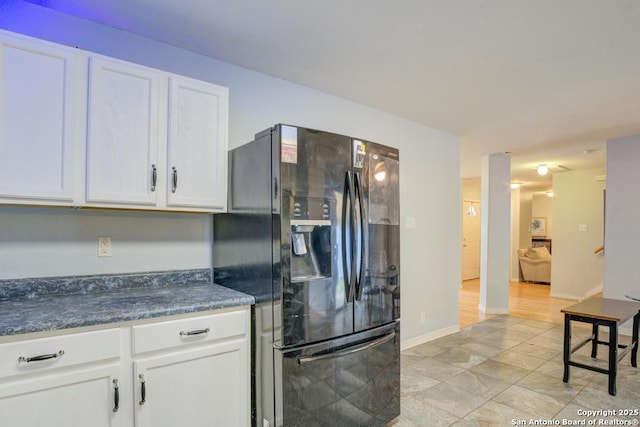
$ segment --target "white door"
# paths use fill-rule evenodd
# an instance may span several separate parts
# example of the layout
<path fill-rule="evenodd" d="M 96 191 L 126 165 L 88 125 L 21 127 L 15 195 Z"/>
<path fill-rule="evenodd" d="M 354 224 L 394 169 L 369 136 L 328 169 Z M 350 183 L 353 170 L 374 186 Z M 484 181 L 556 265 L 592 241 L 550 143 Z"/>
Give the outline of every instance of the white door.
<path fill-rule="evenodd" d="M 226 209 L 226 190 L 227 122 L 228 90 L 222 87 L 184 78 L 170 77 L 168 161 L 167 206 L 181 206 L 222 210 Z"/>
<path fill-rule="evenodd" d="M 95 202 L 155 205 L 157 192 L 154 183 L 158 173 L 163 173 L 158 168 L 158 105 L 160 76 L 152 70 L 130 64 L 96 58 L 91 58 L 90 67 L 90 87 L 88 121 L 87 172 L 87 202 Z"/>
<path fill-rule="evenodd" d="M 250 424 L 250 395 L 247 339 L 243 339 L 160 356 L 144 358 L 134 362 L 136 419 L 136 427 L 174 427 L 178 426 L 201 427 L 243 427 Z"/>
<path fill-rule="evenodd" d="M 75 56 L 72 51 L 43 44 L 2 36 L 0 40 L 0 196 L 73 202 L 73 185 L 76 112 L 74 84 L 76 80 L 75 69 Z"/>
<path fill-rule="evenodd" d="M 28 379 L 0 384 L 0 424 L 4 426 L 37 427 L 47 426 L 82 427 L 108 427 L 125 426 L 130 424 L 128 420 L 123 420 L 119 409 L 115 411 L 117 398 L 113 380 L 117 378 L 119 371 L 119 365 L 32 377 Z"/>
<path fill-rule="evenodd" d="M 463 203 L 463 231 L 462 254 L 462 280 L 467 280 L 479 278 L 480 274 L 480 252 L 481 218 L 481 206 L 479 202 L 465 200 Z"/>

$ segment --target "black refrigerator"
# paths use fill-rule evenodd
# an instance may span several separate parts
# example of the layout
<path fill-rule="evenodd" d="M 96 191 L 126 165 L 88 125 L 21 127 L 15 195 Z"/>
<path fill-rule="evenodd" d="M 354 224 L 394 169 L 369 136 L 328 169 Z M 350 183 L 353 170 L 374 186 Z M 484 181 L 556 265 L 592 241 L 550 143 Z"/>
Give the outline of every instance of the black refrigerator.
<path fill-rule="evenodd" d="M 252 424 L 258 426 L 383 426 L 400 414 L 400 351 L 399 154 L 397 149 L 338 134 L 279 124 L 255 135 L 255 140 L 229 152 L 229 213 L 214 216 L 214 279 L 216 283 L 254 295 L 257 300 L 252 312 Z"/>

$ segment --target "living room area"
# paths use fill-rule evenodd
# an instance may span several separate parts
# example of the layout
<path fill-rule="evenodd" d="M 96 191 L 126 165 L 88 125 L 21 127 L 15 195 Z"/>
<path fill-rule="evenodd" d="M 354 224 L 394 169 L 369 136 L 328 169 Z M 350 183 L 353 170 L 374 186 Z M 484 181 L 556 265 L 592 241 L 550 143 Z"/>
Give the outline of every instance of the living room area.
<path fill-rule="evenodd" d="M 548 187 L 515 186 L 511 187 L 510 270 L 509 279 L 512 288 L 515 283 L 532 284 L 531 290 L 543 286 L 549 297 L 572 301 L 581 300 L 602 292 L 604 272 L 604 212 L 606 175 L 603 167 L 582 170 L 557 172 L 552 174 Z M 464 182 L 462 188 L 463 207 L 462 214 L 462 288 L 473 289 L 479 282 L 480 272 L 481 222 L 482 214 L 481 191 L 479 183 Z"/>

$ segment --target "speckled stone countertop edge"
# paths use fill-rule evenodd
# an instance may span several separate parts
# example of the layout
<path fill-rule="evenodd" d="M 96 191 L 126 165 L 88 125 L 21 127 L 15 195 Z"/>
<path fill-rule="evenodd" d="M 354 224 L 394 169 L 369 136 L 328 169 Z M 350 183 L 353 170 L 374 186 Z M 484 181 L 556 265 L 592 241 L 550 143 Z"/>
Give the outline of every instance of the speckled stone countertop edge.
<path fill-rule="evenodd" d="M 209 282 L 198 282 L 171 284 L 165 283 L 161 286 L 118 287 L 107 290 L 53 294 L 47 293 L 38 296 L 26 295 L 0 300 L 0 336 L 5 337 L 38 332 L 46 332 L 100 325 L 116 324 L 139 320 L 150 320 L 154 318 L 251 305 L 255 304 L 255 297 Z"/>
<path fill-rule="evenodd" d="M 156 288 L 176 285 L 182 283 L 205 282 L 212 282 L 212 276 L 210 268 L 200 269 L 177 270 L 112 274 L 44 277 L 0 280 L 0 302 L 21 297 L 32 298 L 48 295 L 57 295 L 66 294 L 104 292 L 122 289 L 147 288 Z"/>

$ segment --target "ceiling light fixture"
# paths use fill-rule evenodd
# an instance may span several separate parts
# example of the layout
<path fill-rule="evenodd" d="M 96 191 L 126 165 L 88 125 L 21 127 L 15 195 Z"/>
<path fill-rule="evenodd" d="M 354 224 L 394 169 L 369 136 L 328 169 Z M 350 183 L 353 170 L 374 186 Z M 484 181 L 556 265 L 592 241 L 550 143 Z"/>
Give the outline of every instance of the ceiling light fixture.
<path fill-rule="evenodd" d="M 537 173 L 540 175 L 546 175 L 549 171 L 549 169 L 547 165 L 545 164 L 540 164 L 537 169 Z"/>
<path fill-rule="evenodd" d="M 510 185 L 511 189 L 516 189 L 520 188 L 521 184 L 517 182 L 512 182 Z"/>
<path fill-rule="evenodd" d="M 548 191 L 545 193 L 547 197 L 552 198 L 554 195 L 553 191 Z"/>

